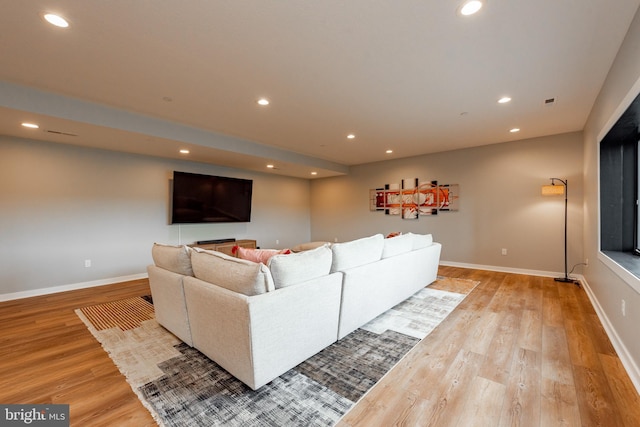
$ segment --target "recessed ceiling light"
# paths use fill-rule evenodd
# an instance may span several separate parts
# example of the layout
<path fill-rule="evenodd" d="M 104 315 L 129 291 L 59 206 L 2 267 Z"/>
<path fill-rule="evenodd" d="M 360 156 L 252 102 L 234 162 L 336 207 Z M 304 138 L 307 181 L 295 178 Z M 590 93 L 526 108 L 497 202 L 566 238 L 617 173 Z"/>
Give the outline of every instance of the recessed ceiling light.
<path fill-rule="evenodd" d="M 311 175 L 315 175 L 319 174 L 315 171 L 311 172 Z"/>
<path fill-rule="evenodd" d="M 273 164 L 267 164 L 266 167 L 272 169 L 275 167 Z"/>
<path fill-rule="evenodd" d="M 504 96 L 498 100 L 498 103 L 503 104 L 507 103 L 511 101 L 511 98 L 507 96 Z"/>
<path fill-rule="evenodd" d="M 347 137 L 349 139 L 353 139 L 355 138 L 355 134 L 348 134 Z"/>
<path fill-rule="evenodd" d="M 510 131 L 511 133 L 515 133 L 520 131 L 520 128 L 514 128 L 510 129 Z"/>
<path fill-rule="evenodd" d="M 464 16 L 467 16 L 472 15 L 476 13 L 481 9 L 483 5 L 483 1 L 479 0 L 466 0 L 462 5 L 459 10 L 459 13 Z"/>
<path fill-rule="evenodd" d="M 69 27 L 69 23 L 62 17 L 58 15 L 50 13 L 48 13 L 43 15 L 43 18 L 48 22 L 53 25 L 58 27 L 65 28 Z"/>
<path fill-rule="evenodd" d="M 187 149 L 182 149 L 178 151 L 182 154 L 188 154 L 191 152 Z"/>
<path fill-rule="evenodd" d="M 393 150 L 389 149 L 385 151 L 387 152 L 385 153 L 389 154 L 393 153 Z"/>
<path fill-rule="evenodd" d="M 264 98 L 261 98 L 257 100 L 257 103 L 262 106 L 266 106 L 270 104 L 270 101 L 268 99 Z"/>
<path fill-rule="evenodd" d="M 24 122 L 24 123 L 20 124 L 24 127 L 35 129 L 37 129 L 40 127 L 37 124 Z"/>

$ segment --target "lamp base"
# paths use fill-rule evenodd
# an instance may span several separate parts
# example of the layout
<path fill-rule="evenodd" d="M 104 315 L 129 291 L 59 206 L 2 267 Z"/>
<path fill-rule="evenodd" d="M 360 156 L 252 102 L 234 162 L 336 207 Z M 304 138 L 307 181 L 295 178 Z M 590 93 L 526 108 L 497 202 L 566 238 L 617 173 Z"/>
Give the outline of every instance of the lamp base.
<path fill-rule="evenodd" d="M 578 286 L 580 286 L 580 282 L 576 279 L 575 279 L 568 277 L 560 277 L 553 279 L 558 282 L 569 283 L 573 283 L 577 285 Z"/>

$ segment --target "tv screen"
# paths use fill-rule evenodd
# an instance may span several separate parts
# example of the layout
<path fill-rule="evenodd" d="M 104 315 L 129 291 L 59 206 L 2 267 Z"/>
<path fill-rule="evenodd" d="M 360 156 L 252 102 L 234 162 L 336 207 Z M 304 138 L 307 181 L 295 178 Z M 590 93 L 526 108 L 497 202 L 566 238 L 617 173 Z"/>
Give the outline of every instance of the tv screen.
<path fill-rule="evenodd" d="M 190 223 L 248 222 L 251 216 L 252 186 L 252 180 L 198 174 L 174 171 L 172 194 L 171 224 Z"/>

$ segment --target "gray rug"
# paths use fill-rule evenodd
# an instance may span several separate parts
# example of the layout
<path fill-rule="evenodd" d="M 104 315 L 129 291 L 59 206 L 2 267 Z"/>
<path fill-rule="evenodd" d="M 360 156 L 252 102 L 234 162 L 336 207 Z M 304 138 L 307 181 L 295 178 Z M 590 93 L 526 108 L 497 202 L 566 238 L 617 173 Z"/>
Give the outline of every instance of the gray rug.
<path fill-rule="evenodd" d="M 161 426 L 332 426 L 384 375 L 412 348 L 435 327 L 464 299 L 466 295 L 434 289 L 425 288 L 410 298 L 255 392 L 198 351 L 184 344 L 159 325 L 152 316 L 147 320 L 143 320 L 152 305 L 141 297 L 109 304 L 75 310 L 125 376 L 140 399 Z M 116 319 L 114 325 L 100 321 L 103 317 L 112 322 Z"/>

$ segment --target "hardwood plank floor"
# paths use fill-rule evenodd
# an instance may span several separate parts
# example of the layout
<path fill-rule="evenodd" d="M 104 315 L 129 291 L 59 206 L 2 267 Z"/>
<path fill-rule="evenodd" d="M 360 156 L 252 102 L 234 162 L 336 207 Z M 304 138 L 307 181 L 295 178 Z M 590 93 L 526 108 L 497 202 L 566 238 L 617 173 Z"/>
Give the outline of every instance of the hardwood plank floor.
<path fill-rule="evenodd" d="M 577 286 L 555 282 L 549 278 L 448 267 L 441 267 L 439 273 L 444 276 L 473 279 L 481 282 L 453 313 L 409 354 L 340 421 L 339 426 L 572 426 L 640 426 L 640 399 L 604 331 L 584 291 Z M 70 403 L 72 426 L 152 426 L 156 424 L 101 347 L 73 312 L 77 308 L 150 293 L 147 280 L 141 280 L 94 288 L 0 303 L 0 403 Z"/>
<path fill-rule="evenodd" d="M 155 422 L 149 413 L 142 405 L 109 357 L 73 311 L 77 308 L 137 296 L 150 294 L 147 279 L 0 303 L 0 404 L 70 404 L 71 426 L 156 426 Z"/>
<path fill-rule="evenodd" d="M 640 427 L 640 398 L 614 350 L 583 288 L 570 284 L 559 283 L 549 278 L 448 267 L 440 267 L 439 275 L 477 280 L 481 282 L 455 311 L 426 338 L 366 395 L 339 423 L 338 427 L 375 426 L 569 426 Z"/>

